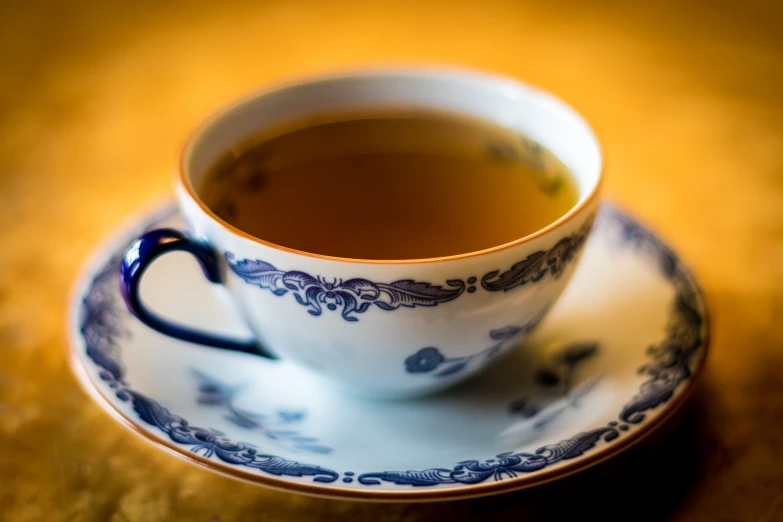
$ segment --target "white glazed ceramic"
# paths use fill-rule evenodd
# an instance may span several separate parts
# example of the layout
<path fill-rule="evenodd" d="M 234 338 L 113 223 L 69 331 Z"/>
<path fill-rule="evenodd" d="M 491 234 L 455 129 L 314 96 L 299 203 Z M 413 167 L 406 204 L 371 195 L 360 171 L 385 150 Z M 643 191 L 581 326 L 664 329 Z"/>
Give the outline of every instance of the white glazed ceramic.
<path fill-rule="evenodd" d="M 158 446 L 210 470 L 258 484 L 311 494 L 343 498 L 416 501 L 469 497 L 517 489 L 563 476 L 620 452 L 657 425 L 682 402 L 705 358 L 708 328 L 703 299 L 692 278 L 671 250 L 626 215 L 605 207 L 572 283 L 536 332 L 520 347 L 511 351 L 478 378 L 438 395 L 405 401 L 377 401 L 345 394 L 311 378 L 310 373 L 291 363 L 194 346 L 156 333 L 131 316 L 123 306 L 116 281 L 117 266 L 130 239 L 145 228 L 183 225 L 177 214 L 147 216 L 113 239 L 111 245 L 100 250 L 78 284 L 70 306 L 71 359 L 79 379 L 100 405 L 132 430 Z M 142 289 L 150 303 L 171 319 L 239 336 L 246 330 L 228 304 L 219 304 L 220 288 L 205 282 L 197 268 L 184 254 L 174 253 L 152 266 Z M 439 373 L 461 362 L 447 359 L 409 377 L 424 383 L 439 382 Z M 479 364 L 498 355 L 490 349 L 501 341 L 486 341 L 470 363 Z M 389 365 L 404 370 L 406 353 Z"/>
<path fill-rule="evenodd" d="M 374 396 L 412 396 L 432 392 L 465 378 L 484 367 L 485 359 L 470 357 L 504 340 L 497 352 L 530 333 L 565 288 L 575 267 L 597 210 L 602 161 L 598 144 L 588 125 L 569 107 L 547 94 L 508 79 L 467 72 L 393 71 L 352 74 L 313 80 L 266 92 L 238 103 L 217 114 L 196 132 L 184 151 L 177 194 L 181 212 L 194 235 L 216 251 L 219 262 L 213 280 L 222 279 L 238 314 L 249 326 L 255 338 L 269 351 L 351 390 Z M 297 251 L 253 238 L 222 221 L 199 200 L 194 189 L 217 158 L 231 146 L 244 141 L 265 128 L 319 113 L 375 107 L 408 107 L 438 109 L 472 115 L 513 128 L 551 150 L 576 175 L 580 197 L 574 208 L 555 223 L 523 239 L 487 250 L 442 258 L 405 261 L 359 260 L 331 257 Z M 420 374 L 439 358 L 464 361 L 436 379 L 422 379 Z M 334 202 L 356 205 L 357 219 L 365 212 L 405 212 L 404 203 L 396 209 L 374 209 L 371 197 L 361 202 Z M 132 245 L 129 262 L 139 264 L 138 253 L 146 248 Z M 297 194 L 290 194 L 292 209 L 297 210 Z M 476 191 L 494 191 L 495 187 L 477 185 Z M 334 230 L 334 234 L 351 234 L 350 230 Z M 179 238 L 154 239 L 160 244 Z M 169 333 L 170 328 L 163 324 L 157 329 Z"/>

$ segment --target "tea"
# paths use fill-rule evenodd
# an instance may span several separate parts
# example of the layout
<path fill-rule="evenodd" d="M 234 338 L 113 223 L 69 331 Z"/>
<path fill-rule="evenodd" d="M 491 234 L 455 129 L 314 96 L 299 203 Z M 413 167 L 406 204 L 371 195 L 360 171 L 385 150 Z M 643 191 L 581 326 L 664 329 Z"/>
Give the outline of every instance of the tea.
<path fill-rule="evenodd" d="M 221 157 L 207 173 L 197 192 L 218 217 L 248 234 L 278 245 L 311 253 L 357 259 L 391 260 L 431 258 L 479 251 L 517 240 L 553 223 L 574 206 L 579 196 L 576 183 L 568 169 L 550 152 L 512 129 L 466 116 L 438 112 L 403 110 L 360 114 L 337 114 L 313 118 L 260 134 Z"/>

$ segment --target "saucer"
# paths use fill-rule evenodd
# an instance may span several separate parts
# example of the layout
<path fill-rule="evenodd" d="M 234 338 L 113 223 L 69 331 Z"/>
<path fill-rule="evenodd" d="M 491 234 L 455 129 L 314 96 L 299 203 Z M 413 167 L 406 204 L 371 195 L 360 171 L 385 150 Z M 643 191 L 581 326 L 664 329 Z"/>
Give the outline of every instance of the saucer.
<path fill-rule="evenodd" d="M 513 490 L 559 478 L 618 454 L 662 422 L 683 400 L 705 360 L 708 328 L 704 299 L 693 278 L 672 251 L 644 227 L 614 207 L 604 205 L 572 283 L 539 328 L 523 344 L 497 360 L 485 373 L 441 394 L 414 400 L 375 400 L 349 395 L 290 363 L 203 347 L 172 339 L 145 327 L 128 313 L 119 294 L 118 268 L 124 248 L 143 230 L 163 226 L 184 227 L 173 206 L 139 218 L 100 249 L 78 284 L 70 304 L 71 359 L 76 375 L 98 404 L 124 425 L 153 444 L 212 471 L 265 486 L 328 497 L 388 501 L 418 501 L 465 498 Z M 151 266 L 141 288 L 143 299 L 167 318 L 225 333 L 250 336 L 233 312 L 223 290 L 205 281 L 192 257 L 172 252 Z M 437 379 L 465 361 L 454 361 L 423 351 L 400 363 L 414 366 L 420 379 Z M 499 333 L 477 357 L 493 356 L 504 341 Z"/>

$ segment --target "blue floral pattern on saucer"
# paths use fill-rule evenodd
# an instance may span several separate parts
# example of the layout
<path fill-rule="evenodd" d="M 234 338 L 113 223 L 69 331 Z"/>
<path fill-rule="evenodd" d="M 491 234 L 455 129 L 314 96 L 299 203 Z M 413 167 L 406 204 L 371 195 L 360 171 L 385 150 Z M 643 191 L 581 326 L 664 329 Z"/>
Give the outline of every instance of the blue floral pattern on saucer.
<path fill-rule="evenodd" d="M 281 442 L 291 449 L 323 454 L 328 454 L 332 452 L 333 448 L 320 444 L 317 438 L 304 435 L 292 427 L 306 417 L 306 412 L 302 410 L 279 410 L 272 414 L 261 414 L 238 407 L 235 403 L 236 396 L 242 389 L 244 385 L 230 385 L 199 370 L 193 369 L 193 375 L 199 381 L 197 402 L 202 405 L 219 408 L 225 411 L 224 419 L 241 428 L 248 430 L 261 432 L 269 439 Z"/>
<path fill-rule="evenodd" d="M 535 373 L 536 393 L 516 398 L 509 406 L 509 412 L 526 420 L 532 420 L 534 429 L 541 429 L 557 418 L 570 408 L 578 408 L 581 400 L 593 390 L 600 380 L 600 375 L 574 387 L 574 374 L 577 367 L 597 354 L 599 346 L 597 342 L 578 342 L 569 344 L 558 350 L 558 353 L 550 363 L 537 369 Z"/>
<path fill-rule="evenodd" d="M 507 452 L 498 454 L 496 458 L 483 461 L 471 460 L 461 461 L 452 468 L 434 468 L 418 471 L 400 471 L 372 472 L 359 475 L 358 482 L 367 485 L 379 485 L 382 481 L 391 482 L 395 484 L 421 487 L 445 484 L 476 484 L 490 480 L 497 481 L 515 477 L 519 474 L 538 471 L 558 462 L 578 457 L 595 446 L 601 439 L 607 443 L 618 437 L 618 430 L 613 427 L 604 427 L 580 434 L 570 439 L 551 445 L 541 447 L 534 453 L 521 453 Z"/>

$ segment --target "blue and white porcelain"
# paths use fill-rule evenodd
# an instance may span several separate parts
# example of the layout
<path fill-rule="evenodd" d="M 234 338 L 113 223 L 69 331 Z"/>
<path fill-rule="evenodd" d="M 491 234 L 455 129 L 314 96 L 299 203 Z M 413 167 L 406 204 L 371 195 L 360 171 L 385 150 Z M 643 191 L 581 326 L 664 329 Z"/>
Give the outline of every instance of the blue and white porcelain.
<path fill-rule="evenodd" d="M 80 381 L 102 407 L 128 427 L 156 445 L 215 472 L 270 487 L 329 497 L 377 500 L 429 500 L 478 496 L 521 488 L 574 472 L 623 450 L 663 420 L 683 400 L 704 363 L 708 331 L 704 299 L 690 274 L 671 250 L 630 217 L 604 205 L 571 284 L 539 326 L 520 346 L 521 327 L 503 323 L 479 336 L 473 350 L 456 353 L 436 340 L 419 348 L 399 352 L 387 364 L 411 380 L 432 384 L 480 365 L 488 365 L 485 373 L 440 394 L 410 400 L 377 400 L 346 393 L 293 362 L 199 346 L 152 331 L 126 310 L 117 282 L 117 268 L 127 246 L 142 230 L 183 226 L 180 214 L 172 208 L 144 217 L 101 249 L 79 282 L 71 302 L 70 325 L 73 366 Z M 140 290 L 146 301 L 168 319 L 241 338 L 249 333 L 220 287 L 205 282 L 197 264 L 181 253 L 172 253 L 151 266 Z M 306 310 L 296 330 L 327 315 L 315 316 L 288 295 L 271 296 Z M 367 309 L 356 324 L 375 314 L 392 314 L 396 311 Z"/>
<path fill-rule="evenodd" d="M 476 73 L 421 70 L 368 72 L 316 79 L 256 95 L 217 114 L 197 131 L 184 151 L 177 188 L 179 207 L 191 232 L 167 229 L 150 231 L 129 247 L 122 268 L 122 293 L 131 311 L 151 328 L 176 338 L 225 349 L 278 356 L 355 392 L 373 396 L 408 397 L 434 392 L 478 372 L 496 355 L 532 332 L 566 287 L 576 266 L 597 210 L 602 164 L 598 143 L 588 125 L 573 110 L 551 96 L 511 80 Z M 327 111 L 399 106 L 460 112 L 504 125 L 552 151 L 575 175 L 579 192 L 579 202 L 562 218 L 530 236 L 486 250 L 447 257 L 401 261 L 345 259 L 297 251 L 251 237 L 220 219 L 201 202 L 194 189 L 220 154 L 266 128 Z M 240 338 L 210 332 L 204 325 L 186 327 L 160 316 L 140 300 L 139 285 L 146 268 L 162 254 L 181 250 L 195 257 L 209 281 L 222 284 L 236 314 L 250 329 Z M 398 208 L 375 209 L 370 194 L 366 201 L 334 203 L 356 205 L 357 220 L 365 212 L 405 213 L 404 201 Z M 444 365 L 427 376 L 424 370 L 439 357 Z M 489 154 L 504 144 L 487 144 Z M 179 299 L 192 301 L 193 297 L 184 292 Z M 291 194 L 291 206 L 296 209 L 296 194 Z M 334 230 L 334 234 L 351 234 L 350 230 Z M 496 340 L 496 332 L 504 332 L 505 337 Z"/>

